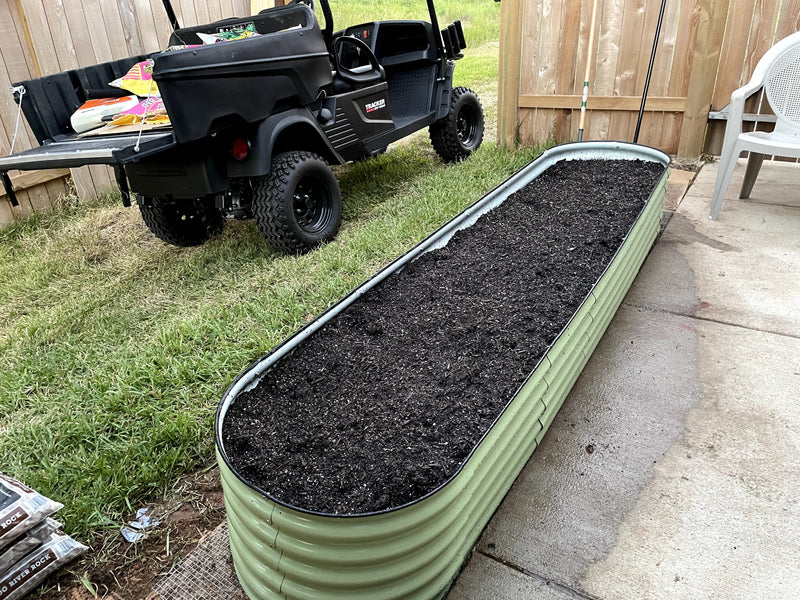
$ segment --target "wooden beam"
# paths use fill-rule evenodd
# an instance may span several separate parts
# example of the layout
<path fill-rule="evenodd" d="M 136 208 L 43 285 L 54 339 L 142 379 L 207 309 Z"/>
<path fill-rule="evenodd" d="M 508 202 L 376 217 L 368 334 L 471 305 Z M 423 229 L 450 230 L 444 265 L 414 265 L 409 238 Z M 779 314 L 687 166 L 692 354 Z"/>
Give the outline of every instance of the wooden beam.
<path fill-rule="evenodd" d="M 580 95 L 521 95 L 518 99 L 518 107 L 523 108 L 539 108 L 580 110 L 582 98 Z M 588 110 L 638 111 L 641 103 L 641 97 L 637 96 L 590 96 L 587 104 Z M 645 110 L 653 112 L 684 112 L 687 102 L 687 97 L 648 97 Z"/>
<path fill-rule="evenodd" d="M 719 68 L 721 52 L 730 0 L 699 0 L 696 13 L 698 24 L 694 44 L 694 51 L 691 61 L 691 71 L 687 96 L 687 104 L 684 114 L 678 150 L 678 157 L 693 159 L 699 157 L 702 151 L 710 108 L 713 96 L 717 72 Z"/>
<path fill-rule="evenodd" d="M 60 169 L 52 169 L 33 171 L 27 171 L 17 175 L 11 175 L 10 178 L 15 191 L 24 189 L 49 182 L 53 180 L 69 176 L 71 170 L 64 168 Z"/>
<path fill-rule="evenodd" d="M 49 169 L 45 170 L 23 172 L 19 174 L 9 174 L 13 188 L 21 205 L 21 212 L 16 209 L 6 211 L 6 218 L 0 218 L 0 226 L 7 224 L 9 219 L 14 220 L 18 216 L 28 215 L 33 210 L 42 209 L 52 206 L 55 197 L 51 196 L 46 188 L 40 186 L 69 177 L 70 169 Z M 1 185 L 0 188 L 0 205 L 7 205 L 9 200 Z M 39 200 L 32 207 L 34 195 Z M 28 197 L 27 190 L 31 191 L 32 196 Z"/>
<path fill-rule="evenodd" d="M 499 77 L 498 96 L 498 140 L 501 145 L 512 146 L 517 143 L 518 112 L 518 101 L 520 86 L 520 76 L 522 45 L 523 0 L 504 0 L 501 4 Z"/>

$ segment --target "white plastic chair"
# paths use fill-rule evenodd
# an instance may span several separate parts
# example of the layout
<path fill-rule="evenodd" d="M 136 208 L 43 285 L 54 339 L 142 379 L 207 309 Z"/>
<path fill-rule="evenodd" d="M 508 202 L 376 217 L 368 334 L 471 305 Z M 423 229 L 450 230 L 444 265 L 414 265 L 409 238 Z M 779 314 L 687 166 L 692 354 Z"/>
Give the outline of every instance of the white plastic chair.
<path fill-rule="evenodd" d="M 710 211 L 710 219 L 717 219 L 739 155 L 746 150 L 750 153 L 740 198 L 748 198 L 764 157 L 775 156 L 800 158 L 800 31 L 783 39 L 766 52 L 757 65 L 749 82 L 732 93 L 730 108 Z M 774 132 L 742 132 L 742 125 L 745 100 L 763 88 L 765 96 L 777 119 Z"/>

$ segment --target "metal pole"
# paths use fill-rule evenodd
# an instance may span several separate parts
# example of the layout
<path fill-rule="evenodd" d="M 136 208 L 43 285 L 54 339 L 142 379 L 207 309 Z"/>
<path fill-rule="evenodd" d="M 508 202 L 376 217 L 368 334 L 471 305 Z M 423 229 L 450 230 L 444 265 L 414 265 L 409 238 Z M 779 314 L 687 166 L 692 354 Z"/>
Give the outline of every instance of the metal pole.
<path fill-rule="evenodd" d="M 666 5 L 666 0 L 662 0 L 655 34 L 648 68 L 641 103 L 634 135 L 633 139 L 633 143 L 638 143 L 639 134 L 651 78 L 657 46 Z"/>
<path fill-rule="evenodd" d="M 162 0 L 165 9 L 169 20 L 171 24 L 174 31 L 177 31 L 180 27 L 175 13 L 170 0 Z"/>
<path fill-rule="evenodd" d="M 579 142 L 583 140 L 586 106 L 588 97 L 589 79 L 591 68 L 591 59 L 594 40 L 596 20 L 598 4 L 598 0 L 594 0 L 593 5 L 590 28 L 589 38 L 587 48 L 587 54 L 585 74 L 580 119 L 578 137 Z"/>

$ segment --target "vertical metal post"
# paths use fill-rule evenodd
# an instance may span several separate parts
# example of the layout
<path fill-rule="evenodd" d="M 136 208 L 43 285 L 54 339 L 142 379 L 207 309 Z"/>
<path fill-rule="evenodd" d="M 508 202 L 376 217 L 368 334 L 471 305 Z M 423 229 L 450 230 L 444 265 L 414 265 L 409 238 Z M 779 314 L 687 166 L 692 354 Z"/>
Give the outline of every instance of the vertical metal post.
<path fill-rule="evenodd" d="M 579 142 L 583 141 L 584 128 L 586 107 L 588 98 L 589 80 L 592 58 L 592 52 L 594 41 L 598 3 L 598 0 L 594 0 L 593 5 L 590 28 L 589 38 L 587 46 L 587 54 L 585 74 L 579 126 L 578 139 Z"/>
<path fill-rule="evenodd" d="M 427 0 L 427 5 L 430 17 L 438 53 L 440 57 L 440 72 L 439 76 L 443 77 L 445 70 L 445 66 L 446 56 L 442 37 L 434 4 L 434 0 Z"/>
<path fill-rule="evenodd" d="M 661 3 L 653 45 L 645 82 L 640 109 L 638 115 L 637 122 L 633 139 L 633 143 L 638 143 L 639 134 L 651 78 L 657 46 L 666 5 L 666 0 L 662 0 Z"/>
<path fill-rule="evenodd" d="M 165 9 L 169 20 L 171 24 L 174 31 L 180 30 L 180 26 L 170 0 L 162 0 Z"/>

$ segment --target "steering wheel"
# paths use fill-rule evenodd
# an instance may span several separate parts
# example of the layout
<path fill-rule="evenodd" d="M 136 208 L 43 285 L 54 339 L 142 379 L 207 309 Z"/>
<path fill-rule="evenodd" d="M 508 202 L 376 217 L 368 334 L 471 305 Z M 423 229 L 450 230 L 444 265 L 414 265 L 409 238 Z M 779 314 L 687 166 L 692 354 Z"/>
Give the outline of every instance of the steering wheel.
<path fill-rule="evenodd" d="M 333 55 L 335 58 L 337 70 L 339 77 L 346 82 L 352 85 L 363 85 L 375 83 L 385 78 L 385 73 L 372 50 L 364 41 L 353 36 L 340 36 L 333 39 Z M 359 54 L 365 56 L 369 62 L 370 70 L 364 71 L 349 68 L 341 65 L 339 59 L 341 46 L 348 44 L 355 47 L 359 52 Z"/>

